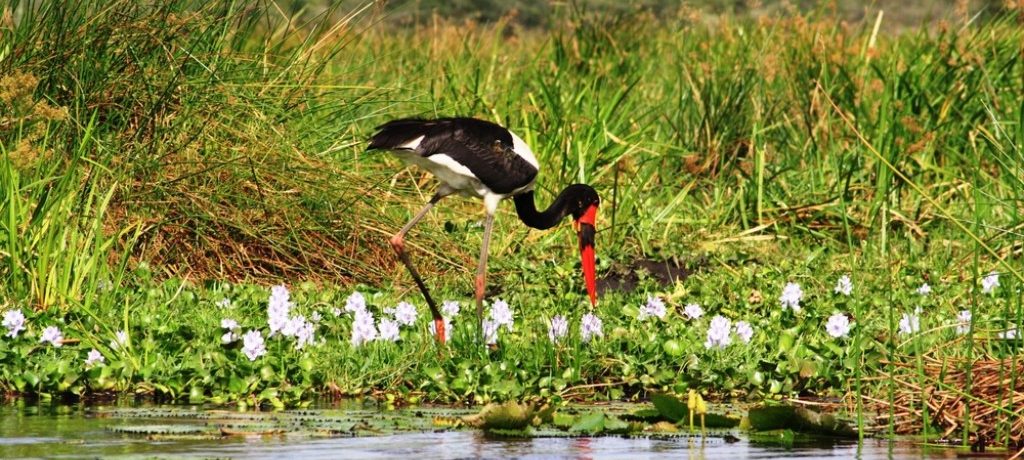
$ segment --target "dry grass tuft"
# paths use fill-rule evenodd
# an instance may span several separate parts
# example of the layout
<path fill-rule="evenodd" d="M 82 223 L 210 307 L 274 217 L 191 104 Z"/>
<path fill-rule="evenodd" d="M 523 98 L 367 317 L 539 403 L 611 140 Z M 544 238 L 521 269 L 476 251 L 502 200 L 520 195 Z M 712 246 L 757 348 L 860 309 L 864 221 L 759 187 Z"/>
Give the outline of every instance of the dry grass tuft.
<path fill-rule="evenodd" d="M 870 398 L 867 405 L 878 413 L 877 423 L 883 427 L 892 422 L 896 434 L 917 434 L 922 432 L 922 402 L 927 405 L 932 429 L 941 430 L 938 434 L 941 438 L 948 438 L 966 428 L 971 435 L 972 442 L 1000 443 L 1007 440 L 1015 444 L 1024 440 L 1024 356 L 1000 360 L 987 357 L 973 361 L 969 370 L 971 376 L 970 391 L 967 390 L 966 362 L 961 359 L 938 359 L 931 355 L 924 358 L 924 372 L 927 378 L 920 380 L 915 363 L 888 363 L 896 387 L 891 421 L 889 402 Z M 966 411 L 970 413 L 970 425 L 964 428 Z M 924 388 L 919 384 L 923 381 L 929 382 Z"/>

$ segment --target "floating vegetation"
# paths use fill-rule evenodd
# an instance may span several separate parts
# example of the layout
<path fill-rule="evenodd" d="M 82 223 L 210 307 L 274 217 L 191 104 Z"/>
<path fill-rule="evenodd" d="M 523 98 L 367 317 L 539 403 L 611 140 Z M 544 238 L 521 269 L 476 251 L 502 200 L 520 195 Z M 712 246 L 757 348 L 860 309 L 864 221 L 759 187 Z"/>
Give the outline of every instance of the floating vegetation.
<path fill-rule="evenodd" d="M 767 432 L 775 430 L 787 430 L 812 435 L 851 438 L 858 437 L 857 431 L 848 422 L 841 419 L 835 414 L 818 412 L 802 407 L 787 405 L 772 405 L 761 407 L 751 408 L 748 412 L 747 418 L 750 429 L 756 432 Z"/>
<path fill-rule="evenodd" d="M 110 430 L 119 433 L 150 436 L 156 435 L 250 436 L 281 435 L 295 436 L 328 437 L 376 436 L 404 432 L 427 432 L 441 430 L 449 431 L 467 428 L 460 418 L 471 412 L 467 410 L 439 408 L 422 408 L 396 411 L 360 409 L 338 410 L 309 410 L 266 412 L 247 412 L 164 407 L 160 408 L 128 408 L 98 409 L 90 412 L 92 416 L 98 418 L 141 422 L 136 424 L 111 425 Z M 172 420 L 176 423 L 148 423 L 153 420 Z M 458 423 L 437 423 L 438 420 L 458 421 Z"/>
<path fill-rule="evenodd" d="M 209 433 L 213 430 L 209 426 L 203 425 L 181 424 L 142 424 L 140 425 L 128 425 L 114 426 L 107 428 L 111 431 L 121 433 L 143 435 L 166 435 L 171 434 L 175 435 L 190 434 L 200 434 Z"/>
<path fill-rule="evenodd" d="M 555 408 L 549 405 L 538 408 L 535 403 L 506 402 L 501 404 L 488 404 L 477 414 L 462 417 L 462 421 L 469 426 L 486 430 L 515 430 L 522 429 L 528 426 L 536 426 L 550 421 Z"/>

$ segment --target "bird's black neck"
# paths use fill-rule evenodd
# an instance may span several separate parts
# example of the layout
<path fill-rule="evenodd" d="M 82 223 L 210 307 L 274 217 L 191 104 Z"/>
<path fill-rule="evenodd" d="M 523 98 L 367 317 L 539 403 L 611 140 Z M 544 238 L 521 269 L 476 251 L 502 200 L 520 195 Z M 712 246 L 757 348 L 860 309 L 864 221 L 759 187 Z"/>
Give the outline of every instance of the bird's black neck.
<path fill-rule="evenodd" d="M 514 196 L 513 199 L 517 213 L 521 221 L 529 227 L 542 230 L 554 227 L 573 211 L 573 206 L 577 204 L 575 188 L 569 187 L 564 190 L 557 196 L 552 204 L 545 211 L 538 211 L 534 200 L 535 196 L 533 190 Z"/>

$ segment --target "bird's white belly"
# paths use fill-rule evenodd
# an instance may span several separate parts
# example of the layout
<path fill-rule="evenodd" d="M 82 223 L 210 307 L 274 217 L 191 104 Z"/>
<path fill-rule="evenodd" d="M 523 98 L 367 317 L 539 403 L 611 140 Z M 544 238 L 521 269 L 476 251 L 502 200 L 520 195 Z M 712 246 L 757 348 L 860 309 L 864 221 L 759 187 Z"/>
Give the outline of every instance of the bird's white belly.
<path fill-rule="evenodd" d="M 467 196 L 483 197 L 494 193 L 488 188 L 467 168 L 446 155 L 442 154 L 435 154 L 428 157 L 423 157 L 414 152 L 406 151 L 394 151 L 395 155 L 408 164 L 414 164 L 429 171 L 446 186 Z"/>

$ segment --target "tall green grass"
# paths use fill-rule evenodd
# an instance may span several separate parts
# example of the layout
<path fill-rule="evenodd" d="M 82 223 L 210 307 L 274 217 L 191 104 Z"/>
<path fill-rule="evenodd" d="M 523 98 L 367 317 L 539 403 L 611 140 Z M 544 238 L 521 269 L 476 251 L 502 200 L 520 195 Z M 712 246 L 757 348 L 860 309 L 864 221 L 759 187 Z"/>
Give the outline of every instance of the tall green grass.
<path fill-rule="evenodd" d="M 425 186 L 418 176 L 395 176 L 396 163 L 359 151 L 373 125 L 395 116 L 465 114 L 504 122 L 528 140 L 545 165 L 538 187 L 549 198 L 570 181 L 594 182 L 606 191 L 606 213 L 616 228 L 601 234 L 603 247 L 623 248 L 622 253 L 667 258 L 768 224 L 771 232 L 829 242 L 869 242 L 885 252 L 893 231 L 916 239 L 950 224 L 854 138 L 828 99 L 850 117 L 891 166 L 920 182 L 942 204 L 961 214 L 969 207 L 960 172 L 974 166 L 967 135 L 978 131 L 986 142 L 976 155 L 998 152 L 991 165 L 1006 172 L 987 171 L 996 205 L 1009 209 L 1019 177 L 1019 151 L 1006 141 L 1021 108 L 1013 90 L 1020 83 L 1015 18 L 872 38 L 872 24 L 841 26 L 825 18 L 783 17 L 749 21 L 728 18 L 717 26 L 636 14 L 612 16 L 567 9 L 550 31 L 524 30 L 509 22 L 469 27 L 444 23 L 398 29 L 377 23 L 372 11 L 285 11 L 262 4 L 169 2 L 156 7 L 121 1 L 108 4 L 11 1 L 15 27 L 4 29 L 5 51 L 0 70 L 38 76 L 37 98 L 68 109 L 72 122 L 51 141 L 67 149 L 82 137 L 84 122 L 95 112 L 97 151 L 111 159 L 125 188 L 112 198 L 122 217 L 148 216 L 139 253 L 167 272 L 238 277 L 312 276 L 375 281 L 390 276 L 370 261 L 388 256 L 376 242 L 406 216 L 400 211 L 430 192 L 421 190 L 414 198 L 400 190 Z M 435 258 L 439 270 L 457 270 L 472 252 L 472 240 L 452 258 Z M 496 252 L 522 239 L 505 213 Z M 422 229 L 435 248 L 445 237 L 426 224 Z M 1010 213 L 1000 212 L 990 227 L 1011 228 Z M 378 204 L 395 191 L 403 200 L 397 207 Z M 472 216 L 473 206 L 448 205 Z M 19 137 L 8 129 L 5 136 L 11 146 Z M 538 236 L 548 246 L 562 237 Z"/>

